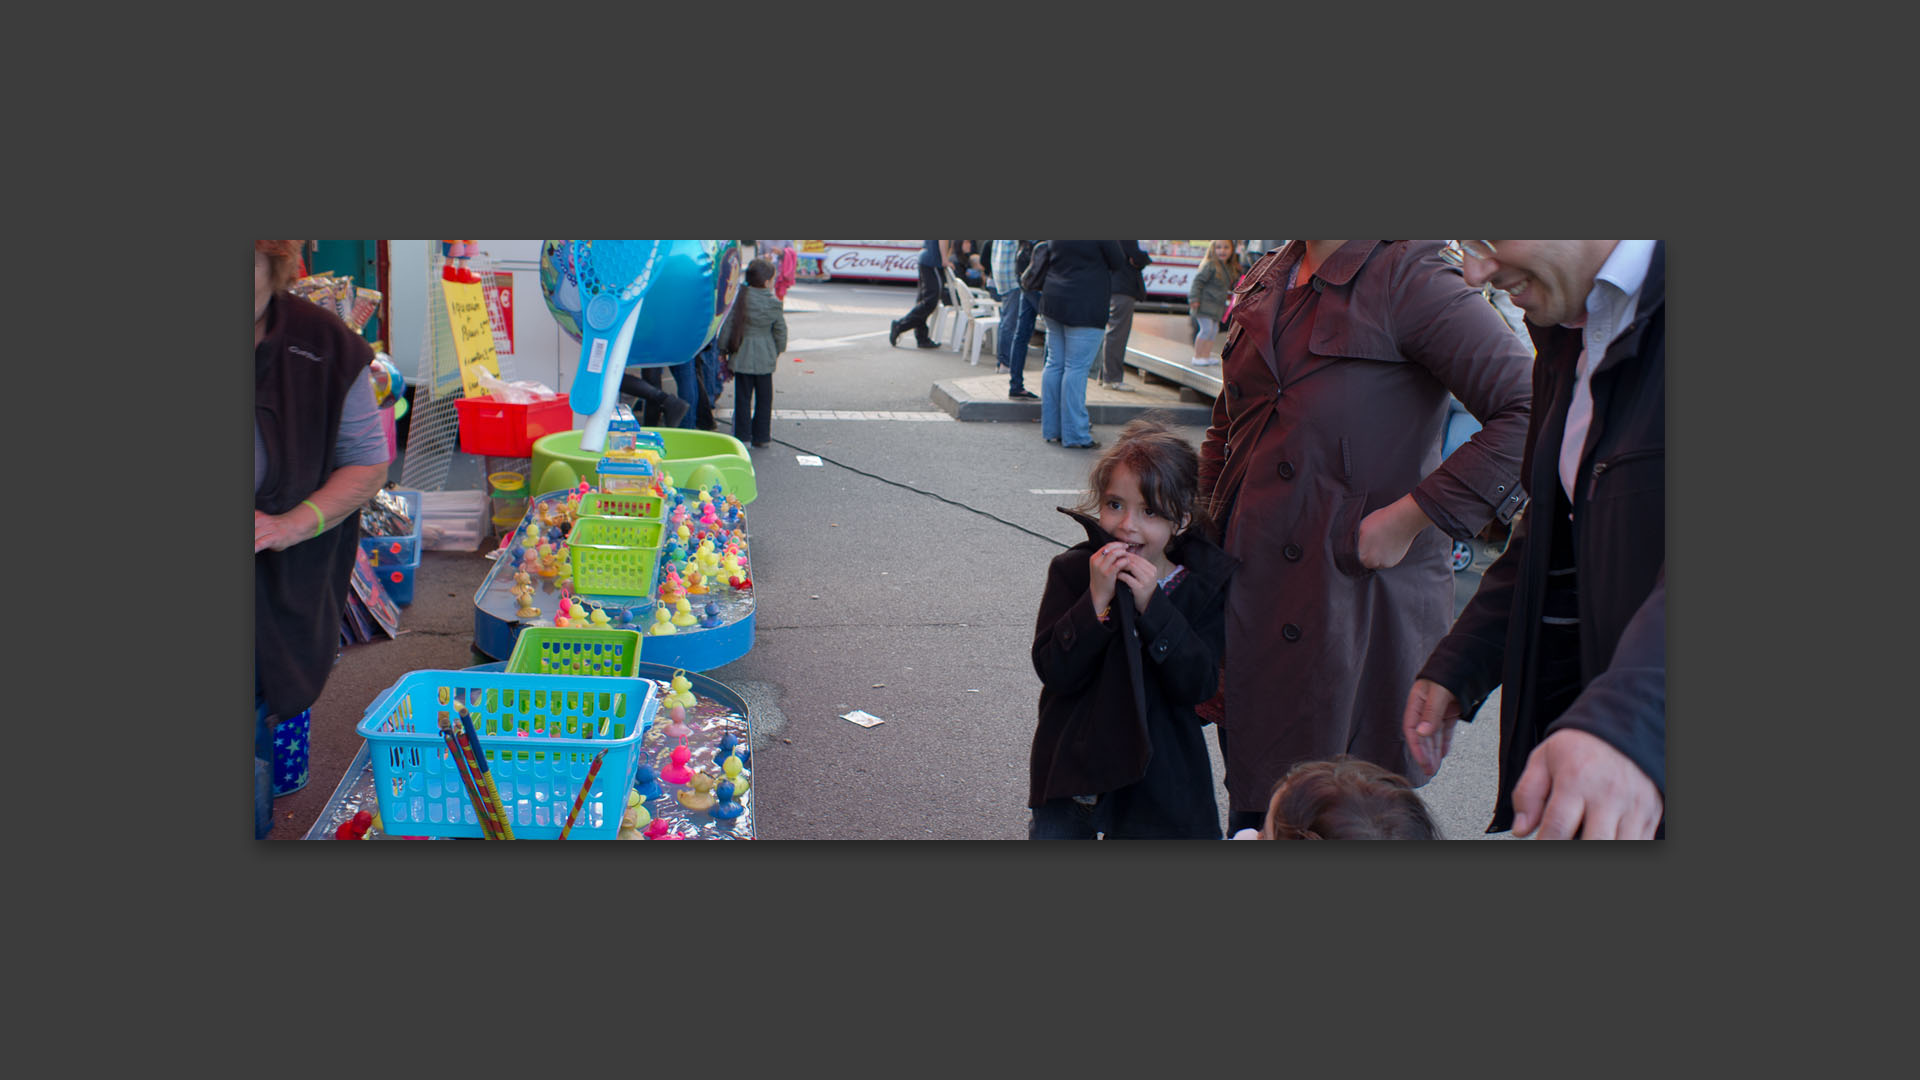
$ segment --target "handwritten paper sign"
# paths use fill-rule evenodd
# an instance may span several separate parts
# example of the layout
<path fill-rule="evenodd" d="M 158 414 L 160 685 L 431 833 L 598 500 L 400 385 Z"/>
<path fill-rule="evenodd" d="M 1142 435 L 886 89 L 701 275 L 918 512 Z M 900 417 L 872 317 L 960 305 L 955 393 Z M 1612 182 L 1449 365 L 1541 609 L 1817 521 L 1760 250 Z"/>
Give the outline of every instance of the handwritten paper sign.
<path fill-rule="evenodd" d="M 482 285 L 475 283 L 449 282 L 442 280 L 440 284 L 444 291 L 454 346 L 459 361 L 464 397 L 482 396 L 475 369 L 483 368 L 494 377 L 500 376 L 493 327 Z"/>

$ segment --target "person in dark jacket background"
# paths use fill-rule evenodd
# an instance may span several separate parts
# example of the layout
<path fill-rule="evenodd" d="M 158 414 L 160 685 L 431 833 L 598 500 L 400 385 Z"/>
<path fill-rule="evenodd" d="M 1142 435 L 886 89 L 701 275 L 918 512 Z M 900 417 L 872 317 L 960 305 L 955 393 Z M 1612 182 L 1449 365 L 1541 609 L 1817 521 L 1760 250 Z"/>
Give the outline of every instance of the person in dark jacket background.
<path fill-rule="evenodd" d="M 1041 311 L 1046 328 L 1045 363 L 1042 374 L 1042 438 L 1073 449 L 1096 448 L 1085 403 L 1087 373 L 1097 358 L 1109 312 L 1112 274 L 1127 264 L 1117 240 L 1053 240 L 1048 243 L 1045 276 L 1041 291 Z"/>
<path fill-rule="evenodd" d="M 951 257 L 952 242 L 947 240 L 925 240 L 917 263 L 918 289 L 915 305 L 904 315 L 890 324 L 888 340 L 890 345 L 897 345 L 897 338 L 909 329 L 913 331 L 916 348 L 935 348 L 937 344 L 932 337 L 928 320 L 938 306 L 944 289 L 940 276 L 942 268 Z"/>
<path fill-rule="evenodd" d="M 1111 274 L 1108 318 L 1103 346 L 1103 365 L 1100 382 L 1107 389 L 1133 393 L 1134 388 L 1124 382 L 1124 358 L 1131 331 L 1136 301 L 1146 299 L 1142 270 L 1153 261 L 1136 240 L 1120 240 L 1119 244 L 1124 256 L 1124 265 Z"/>
<path fill-rule="evenodd" d="M 1030 761 L 1031 839 L 1221 837 L 1209 756 L 1194 707 L 1214 694 L 1223 641 L 1225 593 L 1234 562 L 1213 543 L 1197 499 L 1198 458 L 1192 446 L 1154 419 L 1132 420 L 1091 471 L 1086 509 L 1098 508 L 1098 519 L 1061 507 L 1087 530 L 1088 540 L 1053 558 L 1037 619 L 1031 659 L 1043 685 Z"/>
<path fill-rule="evenodd" d="M 255 839 L 265 839 L 271 830 L 273 727 L 306 711 L 320 695 L 338 649 L 342 614 L 359 538 L 359 510 L 385 483 L 390 457 L 378 422 L 368 370 L 374 355 L 369 344 L 332 312 L 286 291 L 299 274 L 298 240 L 256 240 L 255 245 L 255 655 Z"/>
<path fill-rule="evenodd" d="M 1472 718 L 1496 686 L 1502 687 L 1500 773 L 1492 830 L 1559 838 L 1644 838 L 1664 836 L 1665 678 L 1664 244 L 1656 241 L 1461 241 L 1449 251 L 1472 287 L 1490 283 L 1525 312 L 1537 352 L 1522 477 L 1532 498 L 1504 553 L 1485 574 L 1480 588 L 1424 666 L 1408 697 L 1402 727 L 1411 750 L 1427 769 L 1438 769 L 1457 721 Z"/>

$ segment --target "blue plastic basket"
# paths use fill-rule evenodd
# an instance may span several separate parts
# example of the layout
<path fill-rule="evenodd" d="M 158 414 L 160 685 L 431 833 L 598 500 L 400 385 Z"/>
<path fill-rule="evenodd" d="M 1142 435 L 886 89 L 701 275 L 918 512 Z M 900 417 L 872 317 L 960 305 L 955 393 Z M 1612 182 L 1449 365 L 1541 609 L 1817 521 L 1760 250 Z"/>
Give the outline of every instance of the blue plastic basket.
<path fill-rule="evenodd" d="M 420 558 L 422 527 L 423 495 L 417 491 L 395 489 L 390 493 L 401 498 L 408 505 L 412 521 L 412 532 L 404 536 L 383 536 L 361 535 L 360 544 L 378 568 L 392 564 L 417 566 Z"/>
<path fill-rule="evenodd" d="M 356 730 L 369 744 L 383 831 L 396 836 L 481 837 L 485 834 L 439 731 L 437 716 L 443 712 L 457 729 L 460 719 L 445 702 L 460 700 L 467 702 L 483 753 L 517 839 L 557 839 L 596 753 L 608 751 L 568 839 L 615 839 L 640 759 L 640 742 L 658 710 L 657 688 L 650 678 L 532 675 L 470 671 L 424 670 L 407 674 L 372 703 Z"/>
<path fill-rule="evenodd" d="M 414 578 L 420 564 L 420 556 L 417 552 L 411 563 L 400 564 L 384 561 L 375 566 L 375 574 L 391 601 L 398 606 L 410 605 L 414 591 Z"/>

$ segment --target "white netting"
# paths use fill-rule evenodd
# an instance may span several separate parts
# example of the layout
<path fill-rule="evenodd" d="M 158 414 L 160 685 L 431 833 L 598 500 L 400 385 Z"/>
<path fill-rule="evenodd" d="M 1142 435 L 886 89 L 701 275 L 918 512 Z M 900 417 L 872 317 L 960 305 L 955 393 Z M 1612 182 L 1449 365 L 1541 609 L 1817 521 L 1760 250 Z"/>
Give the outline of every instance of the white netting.
<path fill-rule="evenodd" d="M 445 295 L 441 287 L 443 264 L 439 241 L 428 241 L 426 324 L 419 387 L 414 393 L 412 418 L 399 481 L 400 487 L 423 491 L 445 490 L 455 453 L 459 453 L 458 414 L 454 403 L 463 393 L 458 357 L 452 338 Z M 511 278 L 508 271 L 493 271 L 489 254 L 480 251 L 469 260 L 467 268 L 480 276 L 496 346 L 501 379 L 511 382 L 518 378 L 511 353 L 505 350 L 506 338 L 498 289 L 500 277 Z"/>

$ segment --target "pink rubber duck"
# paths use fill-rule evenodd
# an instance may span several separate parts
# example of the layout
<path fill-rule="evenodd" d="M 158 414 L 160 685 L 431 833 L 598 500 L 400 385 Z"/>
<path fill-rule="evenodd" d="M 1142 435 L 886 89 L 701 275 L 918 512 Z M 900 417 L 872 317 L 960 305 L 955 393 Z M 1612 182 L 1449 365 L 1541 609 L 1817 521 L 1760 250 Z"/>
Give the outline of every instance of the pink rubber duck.
<path fill-rule="evenodd" d="M 673 748 L 670 757 L 670 764 L 660 770 L 660 779 L 665 782 L 675 784 L 687 784 L 692 778 L 692 773 L 687 764 L 691 756 L 691 749 L 683 744 Z"/>
<path fill-rule="evenodd" d="M 676 703 L 670 709 L 670 724 L 664 729 L 667 735 L 677 740 L 685 740 L 692 734 L 692 730 L 686 723 L 686 716 L 684 707 Z M 686 748 L 681 746 L 675 750 Z"/>

